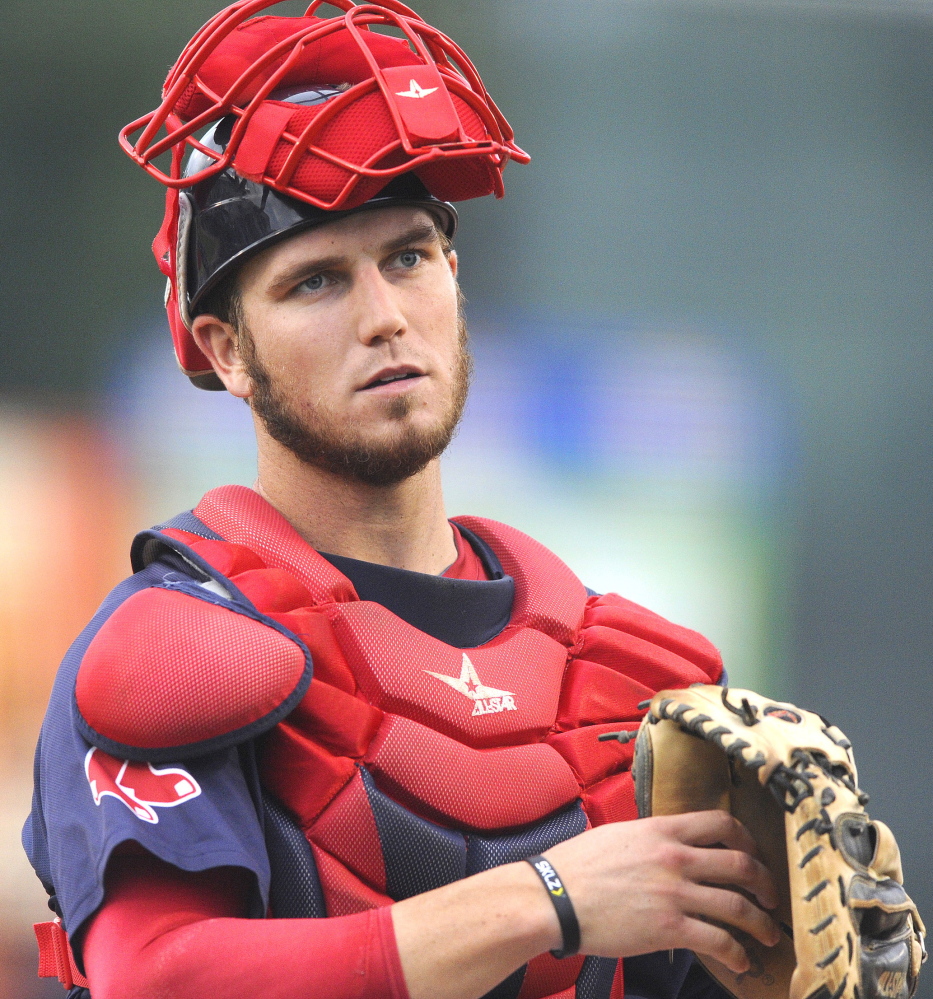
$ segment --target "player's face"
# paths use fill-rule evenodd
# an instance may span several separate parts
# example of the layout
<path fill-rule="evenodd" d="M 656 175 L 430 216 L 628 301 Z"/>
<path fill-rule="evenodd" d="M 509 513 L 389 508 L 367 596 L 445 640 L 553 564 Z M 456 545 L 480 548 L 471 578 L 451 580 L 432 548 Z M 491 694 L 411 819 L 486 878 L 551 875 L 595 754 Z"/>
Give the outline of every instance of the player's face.
<path fill-rule="evenodd" d="M 433 219 L 424 210 L 396 207 L 364 212 L 296 236 L 254 258 L 239 278 L 245 331 L 240 346 L 251 404 L 269 434 L 305 461 L 376 485 L 406 479 L 445 449 L 462 414 L 469 374 L 469 358 L 459 309 L 455 255 L 446 253 Z"/>

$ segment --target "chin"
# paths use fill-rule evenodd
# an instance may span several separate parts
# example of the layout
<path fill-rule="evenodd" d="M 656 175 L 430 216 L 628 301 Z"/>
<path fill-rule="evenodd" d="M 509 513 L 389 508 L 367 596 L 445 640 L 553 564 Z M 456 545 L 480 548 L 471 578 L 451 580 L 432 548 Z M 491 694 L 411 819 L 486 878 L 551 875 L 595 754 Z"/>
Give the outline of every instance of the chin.
<path fill-rule="evenodd" d="M 443 432 L 445 421 L 439 417 L 425 418 L 425 414 L 413 414 L 407 417 L 380 420 L 367 431 L 359 428 L 358 438 L 363 446 L 370 445 L 375 449 L 393 448 L 413 439 L 428 437 L 432 438 Z"/>

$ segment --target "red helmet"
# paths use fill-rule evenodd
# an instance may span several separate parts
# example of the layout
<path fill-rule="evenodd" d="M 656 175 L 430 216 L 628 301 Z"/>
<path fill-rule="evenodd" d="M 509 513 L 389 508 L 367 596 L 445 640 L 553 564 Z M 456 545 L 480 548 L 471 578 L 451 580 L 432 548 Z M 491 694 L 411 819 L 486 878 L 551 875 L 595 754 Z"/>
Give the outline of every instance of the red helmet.
<path fill-rule="evenodd" d="M 512 130 L 488 94 L 471 62 L 455 43 L 396 0 L 355 6 L 351 0 L 327 0 L 345 12 L 331 19 L 314 16 L 323 0 L 315 0 L 302 17 L 254 16 L 279 0 L 239 0 L 210 20 L 193 38 L 167 76 L 160 107 L 121 130 L 121 147 L 168 189 L 165 220 L 152 248 L 168 282 L 166 302 L 177 358 L 186 374 L 203 387 L 222 388 L 187 328 L 201 298 L 228 272 L 253 253 L 296 230 L 331 220 L 338 214 L 395 202 L 433 206 L 449 233 L 457 213 L 446 202 L 504 193 L 501 174 L 510 158 L 526 164 L 530 158 L 514 143 Z M 236 216 L 237 239 L 217 241 L 217 212 L 210 237 L 199 246 L 196 222 L 200 203 L 217 204 L 217 198 L 203 195 L 221 181 L 239 183 L 247 211 L 265 210 L 270 196 L 277 207 L 259 217 Z M 311 89 L 329 96 L 311 103 L 291 95 Z M 154 161 L 167 152 L 172 156 L 167 171 Z M 384 25 L 405 37 L 394 38 L 375 29 Z M 259 185 L 267 191 L 266 199 L 255 197 Z"/>

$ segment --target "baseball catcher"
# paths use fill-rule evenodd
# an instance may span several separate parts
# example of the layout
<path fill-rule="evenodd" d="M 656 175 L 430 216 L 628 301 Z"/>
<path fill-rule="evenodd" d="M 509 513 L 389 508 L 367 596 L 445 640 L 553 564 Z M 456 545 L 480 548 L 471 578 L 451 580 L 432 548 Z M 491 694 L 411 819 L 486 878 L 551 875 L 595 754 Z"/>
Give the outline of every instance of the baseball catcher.
<path fill-rule="evenodd" d="M 723 989 L 694 958 L 754 982 L 764 951 L 780 942 L 775 884 L 745 826 L 722 808 L 638 818 L 631 768 L 633 747 L 596 736 L 641 722 L 640 703 L 660 690 L 721 682 L 722 657 L 705 638 L 615 594 L 593 594 L 557 556 L 518 530 L 476 515 L 447 519 L 439 461 L 463 414 L 472 366 L 458 280 L 456 201 L 504 193 L 504 169 L 529 160 L 463 49 L 397 0 L 361 5 L 335 0 L 333 17 L 315 0 L 302 16 L 276 16 L 271 0 L 240 0 L 207 22 L 170 70 L 157 107 L 122 131 L 123 150 L 166 190 L 166 213 L 154 244 L 178 366 L 197 388 L 228 392 L 249 404 L 256 433 L 258 474 L 254 487 L 220 485 L 171 520 L 139 533 L 131 547 L 132 575 L 113 591 L 68 652 L 56 680 L 37 750 L 35 800 L 23 841 L 57 918 L 38 927 L 43 973 L 55 976 L 78 999 L 480 999 L 723 999 Z M 833 927 L 814 939 L 837 999 L 843 964 L 861 961 L 860 983 L 874 975 L 884 999 L 906 997 L 916 975 L 894 943 L 873 966 L 860 956 L 877 910 L 897 921 L 905 910 L 890 865 L 847 846 L 866 866 L 843 884 L 853 947 L 830 960 Z M 847 799 L 841 770 L 817 799 L 831 821 Z M 829 835 L 813 824 L 794 847 L 811 851 Z M 857 841 L 852 822 L 832 834 Z"/>

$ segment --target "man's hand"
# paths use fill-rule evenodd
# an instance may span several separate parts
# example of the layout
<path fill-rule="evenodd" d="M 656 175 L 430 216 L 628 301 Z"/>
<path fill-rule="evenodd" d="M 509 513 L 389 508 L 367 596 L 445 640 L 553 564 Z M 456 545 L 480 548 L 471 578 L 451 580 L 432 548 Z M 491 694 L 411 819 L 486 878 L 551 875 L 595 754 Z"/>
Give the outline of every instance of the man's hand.
<path fill-rule="evenodd" d="M 581 928 L 581 952 L 603 956 L 623 957 L 672 948 L 685 948 L 715 958 L 737 974 L 748 969 L 748 957 L 736 938 L 718 924 L 727 924 L 772 947 L 779 939 L 781 930 L 763 910 L 778 904 L 769 871 L 758 861 L 753 840 L 743 826 L 724 811 L 705 811 L 601 826 L 556 846 L 545 853 L 560 875 L 573 902 Z M 560 947 L 559 929 L 552 946 Z"/>
<path fill-rule="evenodd" d="M 737 973 L 747 970 L 750 962 L 740 943 L 724 926 L 752 935 L 768 947 L 778 942 L 780 930 L 764 909 L 777 905 L 776 892 L 769 873 L 756 857 L 754 842 L 742 825 L 724 811 L 708 811 L 605 825 L 561 843 L 544 853 L 566 886 L 581 925 L 581 953 L 609 957 L 624 957 L 681 947 L 715 958 Z M 562 945 L 558 918 L 537 874 L 525 862 L 497 868 L 393 905 L 393 917 L 400 956 L 411 999 L 476 999 L 532 957 Z"/>

